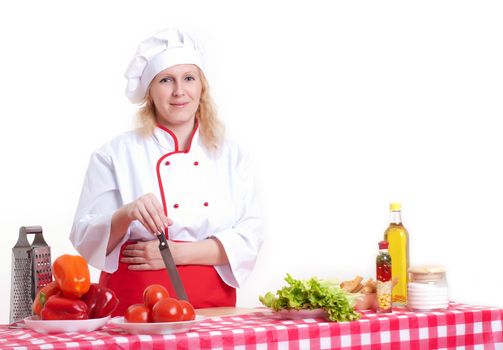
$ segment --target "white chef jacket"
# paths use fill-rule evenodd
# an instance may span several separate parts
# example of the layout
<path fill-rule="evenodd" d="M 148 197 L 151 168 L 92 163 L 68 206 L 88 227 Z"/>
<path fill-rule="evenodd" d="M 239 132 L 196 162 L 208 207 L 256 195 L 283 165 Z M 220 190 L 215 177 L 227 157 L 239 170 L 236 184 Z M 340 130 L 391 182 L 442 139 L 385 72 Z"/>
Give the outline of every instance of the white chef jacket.
<path fill-rule="evenodd" d="M 129 240 L 148 240 L 157 239 L 138 221 L 133 221 L 123 239 L 110 254 L 106 255 L 107 243 L 109 239 L 112 215 L 117 209 L 147 193 L 154 193 L 167 210 L 167 214 L 174 222 L 169 228 L 169 240 L 196 241 L 216 236 L 224 248 L 230 263 L 213 266 L 225 283 L 235 288 L 240 286 L 250 273 L 255 263 L 258 252 L 263 241 L 263 231 L 256 187 L 250 160 L 234 142 L 226 140 L 217 152 L 210 152 L 201 143 L 197 125 L 188 152 L 178 150 L 177 136 L 159 125 L 151 136 L 142 136 L 137 130 L 122 134 L 92 154 L 70 236 L 70 240 L 78 252 L 95 268 L 111 273 L 117 270 L 121 244 Z"/>

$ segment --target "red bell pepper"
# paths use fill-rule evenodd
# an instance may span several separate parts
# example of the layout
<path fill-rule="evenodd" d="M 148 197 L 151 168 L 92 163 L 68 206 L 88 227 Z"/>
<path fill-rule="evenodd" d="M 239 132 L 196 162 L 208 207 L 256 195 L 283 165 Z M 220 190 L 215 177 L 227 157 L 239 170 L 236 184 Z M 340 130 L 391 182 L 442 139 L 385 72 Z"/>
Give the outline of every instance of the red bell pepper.
<path fill-rule="evenodd" d="M 86 303 L 81 300 L 77 299 L 72 299 L 64 297 L 56 296 L 51 296 L 47 301 L 42 309 L 40 313 L 40 318 L 43 320 L 77 320 L 88 319 L 87 308 Z"/>
<path fill-rule="evenodd" d="M 112 313 L 117 307 L 119 303 L 119 300 L 111 289 L 102 286 L 102 293 L 100 293 L 98 297 L 98 301 L 96 307 L 93 317 L 96 318 L 100 318 L 105 317 L 112 314 Z"/>
<path fill-rule="evenodd" d="M 118 305 L 119 301 L 115 294 L 112 290 L 108 288 L 95 283 L 91 283 L 89 290 L 86 294 L 82 296 L 81 300 L 85 302 L 87 306 L 88 310 L 88 314 L 89 318 L 100 318 L 105 317 L 109 315 L 115 310 Z"/>
<path fill-rule="evenodd" d="M 78 299 L 88 291 L 90 286 L 90 272 L 86 260 L 82 257 L 78 255 L 72 255 L 66 254 L 58 257 L 53 263 L 52 269 L 54 277 L 60 289 L 65 297 Z"/>
<path fill-rule="evenodd" d="M 49 298 L 50 297 L 59 293 L 61 291 L 60 290 L 56 281 L 52 281 L 41 289 L 37 294 L 35 299 L 32 305 L 32 310 L 35 315 L 39 315 L 42 309 Z"/>

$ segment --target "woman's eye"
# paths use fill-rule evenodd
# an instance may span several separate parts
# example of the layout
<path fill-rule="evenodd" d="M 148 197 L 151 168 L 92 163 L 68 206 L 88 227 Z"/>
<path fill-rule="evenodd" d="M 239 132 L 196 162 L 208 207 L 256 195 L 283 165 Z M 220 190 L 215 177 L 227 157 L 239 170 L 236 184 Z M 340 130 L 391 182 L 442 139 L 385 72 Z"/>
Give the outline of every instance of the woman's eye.
<path fill-rule="evenodd" d="M 165 77 L 167 78 L 163 78 L 159 81 L 162 83 L 169 82 L 173 79 L 169 78 Z"/>
<path fill-rule="evenodd" d="M 191 81 L 195 80 L 196 79 L 192 76 L 188 76 L 184 79 Z"/>

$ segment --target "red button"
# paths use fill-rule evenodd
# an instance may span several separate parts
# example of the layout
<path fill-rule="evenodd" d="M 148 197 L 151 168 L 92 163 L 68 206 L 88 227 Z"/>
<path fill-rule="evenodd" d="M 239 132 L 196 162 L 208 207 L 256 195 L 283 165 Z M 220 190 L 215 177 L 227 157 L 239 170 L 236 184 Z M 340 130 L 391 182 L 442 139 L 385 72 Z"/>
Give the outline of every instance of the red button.
<path fill-rule="evenodd" d="M 204 202 L 204 206 L 208 207 L 207 206 L 209 205 L 208 202 Z"/>
<path fill-rule="evenodd" d="M 174 204 L 173 206 L 175 209 L 179 207 L 179 204 Z"/>
<path fill-rule="evenodd" d="M 168 162 L 167 160 L 165 163 L 166 166 L 169 166 L 170 164 L 169 160 Z"/>
<path fill-rule="evenodd" d="M 199 164 L 198 161 L 195 161 L 194 164 L 196 166 Z"/>

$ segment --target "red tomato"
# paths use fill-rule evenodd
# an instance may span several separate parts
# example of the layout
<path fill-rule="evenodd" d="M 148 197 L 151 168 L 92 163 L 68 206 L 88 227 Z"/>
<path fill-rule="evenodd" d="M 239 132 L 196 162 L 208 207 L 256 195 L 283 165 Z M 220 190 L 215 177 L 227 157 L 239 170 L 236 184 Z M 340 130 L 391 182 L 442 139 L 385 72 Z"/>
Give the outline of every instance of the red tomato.
<path fill-rule="evenodd" d="M 188 302 L 184 300 L 178 300 L 182 308 L 182 317 L 181 321 L 187 321 L 194 320 L 195 318 L 195 311 L 192 305 Z"/>
<path fill-rule="evenodd" d="M 148 286 L 144 291 L 143 297 L 144 303 L 147 307 L 151 309 L 158 301 L 165 298 L 169 298 L 169 294 L 166 288 L 163 286 L 159 284 L 155 284 Z"/>
<path fill-rule="evenodd" d="M 151 310 L 143 304 L 134 304 L 129 306 L 125 313 L 124 317 L 127 322 L 134 323 L 146 323 L 151 322 Z"/>
<path fill-rule="evenodd" d="M 160 299 L 153 307 L 152 310 L 152 318 L 153 322 L 172 322 L 181 321 L 183 314 L 182 307 L 177 299 L 171 298 Z"/>

